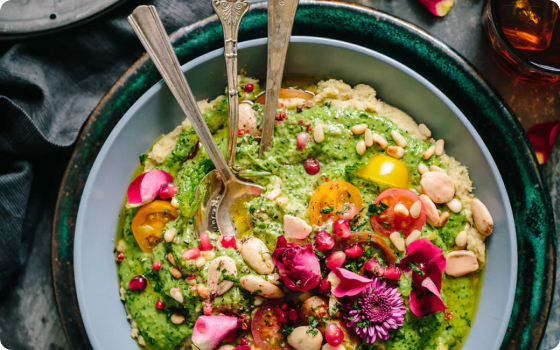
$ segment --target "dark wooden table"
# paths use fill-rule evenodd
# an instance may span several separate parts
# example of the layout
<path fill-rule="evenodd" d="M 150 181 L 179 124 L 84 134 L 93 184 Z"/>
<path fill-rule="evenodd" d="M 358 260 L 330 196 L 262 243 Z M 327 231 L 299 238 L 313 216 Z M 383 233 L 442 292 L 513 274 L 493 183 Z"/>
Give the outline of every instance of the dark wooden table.
<path fill-rule="evenodd" d="M 455 6 L 445 18 L 435 18 L 413 0 L 357 0 L 358 3 L 376 8 L 395 15 L 416 24 L 451 46 L 471 62 L 499 92 L 517 115 L 522 124 L 526 129 L 538 122 L 560 120 L 560 84 L 545 86 L 534 86 L 519 82 L 502 72 L 492 60 L 481 24 L 481 14 L 484 0 L 458 0 Z M 14 282 L 12 287 L 0 294 L 0 341 L 8 350 L 50 350 L 69 349 L 58 315 L 52 289 L 50 232 L 57 188 L 63 168 L 68 156 L 68 152 L 61 152 L 59 156 L 59 171 L 55 173 L 49 183 L 52 200 L 42 203 L 43 210 L 39 223 L 34 225 L 35 237 L 31 243 L 29 261 Z M 560 233 L 560 137 L 556 143 L 556 148 L 548 164 L 543 167 L 542 171 L 549 188 L 556 217 L 556 230 Z M 556 347 L 560 340 L 560 311 L 558 307 L 560 300 L 560 288 L 557 288 L 552 314 L 541 350 L 550 350 Z M 208 1 L 208 15 L 212 14 L 210 0 L 188 0 L 192 1 Z M 560 268 L 557 272 L 557 285 L 560 285 Z M 181 6 L 179 0 L 177 7 Z"/>

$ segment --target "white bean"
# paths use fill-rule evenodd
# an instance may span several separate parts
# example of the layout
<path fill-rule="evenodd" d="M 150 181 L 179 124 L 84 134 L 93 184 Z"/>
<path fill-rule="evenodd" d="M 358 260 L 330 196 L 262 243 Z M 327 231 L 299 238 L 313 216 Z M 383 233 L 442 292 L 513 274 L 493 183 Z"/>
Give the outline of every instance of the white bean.
<path fill-rule="evenodd" d="M 240 283 L 243 288 L 252 293 L 256 293 L 261 296 L 272 299 L 283 298 L 285 295 L 284 291 L 278 287 L 260 277 L 253 275 L 247 275 L 240 278 Z"/>
<path fill-rule="evenodd" d="M 212 261 L 208 269 L 207 280 L 208 286 L 208 290 L 211 292 L 216 291 L 218 295 L 222 295 L 228 291 L 228 290 L 234 286 L 234 282 L 225 280 L 220 281 L 220 278 L 224 272 L 222 271 L 226 270 L 224 274 L 232 275 L 237 278 L 237 269 L 235 261 L 231 257 L 225 256 L 220 256 Z"/>
<path fill-rule="evenodd" d="M 259 274 L 268 274 L 272 273 L 274 269 L 274 265 L 271 254 L 265 243 L 260 239 L 255 237 L 251 237 L 243 243 L 240 251 L 243 258 L 247 263 L 251 267 Z"/>
<path fill-rule="evenodd" d="M 290 334 L 287 339 L 288 343 L 297 350 L 320 350 L 323 341 L 323 337 L 321 333 L 317 331 L 314 335 L 312 332 L 308 332 L 311 327 L 305 326 L 301 326 L 294 329 Z"/>

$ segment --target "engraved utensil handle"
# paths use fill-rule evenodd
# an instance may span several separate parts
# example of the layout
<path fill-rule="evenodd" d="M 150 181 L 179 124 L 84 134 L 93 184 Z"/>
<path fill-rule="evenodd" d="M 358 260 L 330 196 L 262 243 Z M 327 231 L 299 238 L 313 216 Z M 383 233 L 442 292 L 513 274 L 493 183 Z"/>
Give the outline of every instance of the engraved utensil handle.
<path fill-rule="evenodd" d="M 277 110 L 279 94 L 284 70 L 285 60 L 295 16 L 299 0 L 268 0 L 268 61 L 267 70 L 266 93 L 265 112 L 262 129 L 262 135 L 260 153 L 260 158 L 272 142 L 275 122 L 275 115 Z"/>
<path fill-rule="evenodd" d="M 239 26 L 242 18 L 249 8 L 249 2 L 246 0 L 212 0 L 212 4 L 217 15 L 221 22 L 224 35 L 224 54 L 226 66 L 228 85 L 229 121 L 229 132 L 226 158 L 228 165 L 233 169 L 235 165 L 236 143 L 237 143 L 239 115 L 238 100 L 237 49 Z"/>
<path fill-rule="evenodd" d="M 225 183 L 230 182 L 234 177 L 223 156 L 216 144 L 206 124 L 184 75 L 180 67 L 179 62 L 160 19 L 154 6 L 147 6 L 143 5 L 136 8 L 128 18 L 131 25 L 173 94 L 183 111 L 186 115 L 191 123 L 204 147 L 219 173 Z"/>

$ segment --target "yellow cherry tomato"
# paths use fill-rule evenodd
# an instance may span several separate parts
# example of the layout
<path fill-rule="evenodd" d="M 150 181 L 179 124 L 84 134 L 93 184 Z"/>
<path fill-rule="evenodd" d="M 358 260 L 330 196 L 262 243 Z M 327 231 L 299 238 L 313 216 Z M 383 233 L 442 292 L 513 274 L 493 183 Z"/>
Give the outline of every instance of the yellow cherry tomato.
<path fill-rule="evenodd" d="M 309 214 L 311 222 L 316 225 L 321 225 L 330 219 L 335 220 L 342 216 L 347 217 L 350 212 L 359 213 L 363 207 L 363 200 L 359 190 L 353 185 L 347 182 L 341 181 L 331 181 L 323 184 L 316 189 L 311 198 L 309 205 Z M 363 217 L 363 211 L 360 215 Z"/>
<path fill-rule="evenodd" d="M 146 204 L 140 208 L 132 220 L 131 227 L 133 234 L 138 244 L 142 250 L 147 253 L 151 252 L 154 246 L 161 240 L 163 233 L 162 231 L 164 227 L 168 222 L 176 219 L 178 215 L 177 209 L 171 206 L 170 201 L 162 200 L 156 200 L 147 204 Z"/>
<path fill-rule="evenodd" d="M 367 165 L 358 170 L 355 174 L 360 177 L 386 186 L 400 188 L 408 188 L 408 181 L 409 176 L 407 168 L 403 161 L 385 155 L 379 154 L 370 158 Z"/>

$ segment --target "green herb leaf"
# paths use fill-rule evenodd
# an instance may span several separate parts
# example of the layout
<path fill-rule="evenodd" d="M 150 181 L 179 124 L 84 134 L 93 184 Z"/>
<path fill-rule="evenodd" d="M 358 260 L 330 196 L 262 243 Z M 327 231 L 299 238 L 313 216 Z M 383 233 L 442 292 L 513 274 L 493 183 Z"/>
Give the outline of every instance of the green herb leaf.
<path fill-rule="evenodd" d="M 388 207 L 386 204 L 381 201 L 378 203 L 373 203 L 369 205 L 367 215 L 369 216 L 374 215 L 378 216 L 382 214 Z"/>

